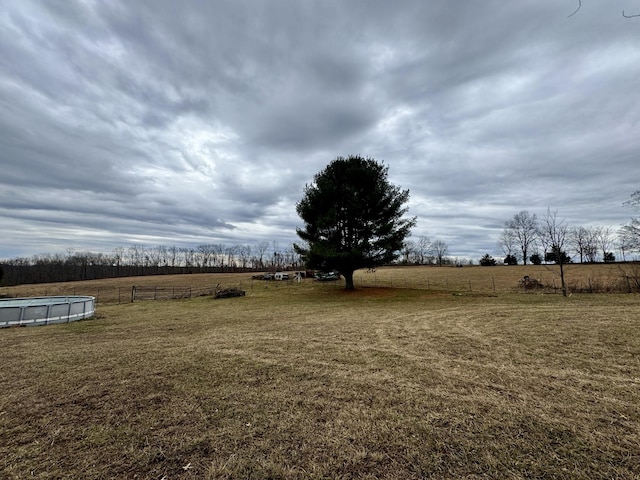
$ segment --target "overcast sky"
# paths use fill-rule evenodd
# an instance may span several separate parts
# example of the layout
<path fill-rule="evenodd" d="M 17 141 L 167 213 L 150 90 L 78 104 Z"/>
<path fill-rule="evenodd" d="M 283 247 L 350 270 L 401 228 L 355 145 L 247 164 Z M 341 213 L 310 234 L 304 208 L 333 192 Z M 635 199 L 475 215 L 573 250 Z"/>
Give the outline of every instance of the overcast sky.
<path fill-rule="evenodd" d="M 80 251 L 106 252 L 136 244 L 186 247 L 208 243 L 255 244 L 265 239 L 286 247 L 296 240 L 295 228 L 302 225 L 294 208 L 308 182 L 335 157 L 356 154 L 372 157 L 389 165 L 391 182 L 411 191 L 410 213 L 419 219 L 413 234 L 446 241 L 451 256 L 479 259 L 484 253 L 499 254 L 496 242 L 505 222 L 523 209 L 541 216 L 549 206 L 572 225 L 620 227 L 634 214 L 622 205 L 640 185 L 640 18 L 625 19 L 621 15 L 640 13 L 638 0 L 583 0 L 581 9 L 568 19 L 579 3 L 572 0 L 462 1 L 431 0 L 227 0 L 179 2 L 172 0 L 124 1 L 2 1 L 0 13 L 0 258 Z"/>

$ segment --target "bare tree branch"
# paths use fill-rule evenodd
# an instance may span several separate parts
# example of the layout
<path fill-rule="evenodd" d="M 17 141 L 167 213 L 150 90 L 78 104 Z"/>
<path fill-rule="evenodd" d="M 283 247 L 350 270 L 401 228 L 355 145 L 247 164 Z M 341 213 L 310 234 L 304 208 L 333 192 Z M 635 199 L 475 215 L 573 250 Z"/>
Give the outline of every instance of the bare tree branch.
<path fill-rule="evenodd" d="M 567 16 L 567 18 L 569 18 L 575 15 L 581 8 L 581 0 L 578 0 L 578 6 L 574 12 Z M 629 18 L 640 17 L 640 14 L 637 14 L 627 15 L 624 10 L 622 12 L 622 16 L 625 18 Z"/>
<path fill-rule="evenodd" d="M 581 8 L 581 0 L 578 0 L 578 6 L 576 10 L 571 14 L 566 18 L 569 18 L 576 14 Z"/>

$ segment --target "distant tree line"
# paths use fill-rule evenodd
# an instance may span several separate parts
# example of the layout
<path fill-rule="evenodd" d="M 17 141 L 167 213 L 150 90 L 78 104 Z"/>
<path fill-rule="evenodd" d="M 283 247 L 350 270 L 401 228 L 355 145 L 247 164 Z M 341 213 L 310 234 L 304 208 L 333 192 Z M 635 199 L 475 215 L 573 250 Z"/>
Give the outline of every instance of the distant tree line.
<path fill-rule="evenodd" d="M 160 246 L 150 247 L 142 245 L 132 245 L 128 247 L 118 247 L 109 253 L 86 252 L 70 250 L 64 254 L 39 254 L 28 257 L 18 257 L 0 261 L 0 285 L 6 286 L 24 284 L 61 282 L 136 276 L 180 274 L 294 270 L 305 268 L 300 255 L 290 245 L 282 249 L 277 242 L 262 241 L 255 245 L 241 245 L 205 244 L 194 247 Z M 460 263 L 456 258 L 447 257 L 448 245 L 442 240 L 431 241 L 428 237 L 424 236 L 404 243 L 398 263 L 417 265 L 454 265 Z"/>
<path fill-rule="evenodd" d="M 624 227 L 617 234 L 610 227 L 594 226 L 575 226 L 571 227 L 565 224 L 563 231 L 564 235 L 562 249 L 558 249 L 545 226 L 545 222 L 549 218 L 544 215 L 542 223 L 537 215 L 523 210 L 506 222 L 497 242 L 498 247 L 503 251 L 503 264 L 514 265 L 520 263 L 524 264 L 563 263 L 577 262 L 582 263 L 595 263 L 599 262 L 610 263 L 617 261 L 614 249 L 618 248 L 624 262 L 627 253 L 640 250 L 639 236 L 637 232 L 633 235 L 634 222 Z M 484 264 L 488 262 L 488 258 L 483 257 L 485 261 L 479 263 Z"/>
<path fill-rule="evenodd" d="M 2 285 L 60 282 L 134 276 L 173 274 L 238 272 L 245 271 L 271 271 L 303 268 L 300 257 L 291 246 L 283 249 L 275 242 L 262 241 L 255 245 L 243 245 L 205 244 L 194 247 L 181 248 L 173 246 L 146 247 L 141 245 L 133 245 L 127 248 L 119 246 L 109 253 L 78 252 L 71 250 L 64 254 L 43 254 L 0 261 L 0 281 Z"/>
<path fill-rule="evenodd" d="M 428 236 L 421 236 L 414 240 L 408 240 L 404 242 L 399 259 L 399 263 L 403 265 L 436 265 L 440 266 L 458 264 L 457 259 L 452 258 L 447 255 L 449 251 L 449 247 L 447 243 L 441 240 L 437 240 L 431 241 Z"/>
<path fill-rule="evenodd" d="M 58 282 L 134 276 L 170 274 L 292 270 L 304 268 L 304 261 L 292 244 L 283 249 L 277 243 L 264 240 L 255 245 L 243 245 L 205 244 L 194 247 L 159 246 L 151 247 L 137 245 L 116 248 L 110 253 L 77 252 L 71 249 L 65 254 L 43 254 L 0 261 L 0 285 Z M 627 260 L 626 255 L 640 250 L 640 218 L 634 217 L 616 233 L 608 227 L 586 226 L 570 227 L 549 210 L 541 218 L 524 210 L 506 221 L 497 243 L 504 255 L 500 261 L 486 253 L 479 261 L 480 265 L 531 263 L 535 264 L 552 263 L 562 265 L 575 261 L 582 263 L 615 262 L 614 246 L 618 248 L 623 261 Z M 413 240 L 404 241 L 396 263 L 410 265 L 463 265 L 460 260 L 447 256 L 450 247 L 442 240 L 431 241 L 426 235 Z M 633 193 L 625 205 L 640 213 L 640 190 Z M 473 264 L 473 260 L 466 259 L 464 263 Z"/>
<path fill-rule="evenodd" d="M 617 261 L 613 249 L 617 241 L 622 256 L 622 260 L 626 262 L 626 254 L 632 252 L 640 252 L 640 219 L 632 218 L 630 222 L 619 229 L 617 235 L 608 227 L 579 226 L 570 228 L 564 220 L 557 217 L 557 213 L 548 209 L 546 214 L 539 219 L 536 214 L 532 214 L 525 210 L 521 211 L 505 223 L 497 243 L 505 255 L 503 264 L 516 265 L 520 259 L 525 266 L 528 261 L 534 264 L 551 263 L 558 265 L 563 295 L 567 295 L 564 273 L 564 265 L 572 262 L 574 257 L 581 263 L 593 263 L 598 262 L 611 263 Z M 640 191 L 635 191 L 625 205 L 640 212 Z M 480 265 L 492 266 L 498 263 L 491 255 L 485 254 L 480 260 Z"/>

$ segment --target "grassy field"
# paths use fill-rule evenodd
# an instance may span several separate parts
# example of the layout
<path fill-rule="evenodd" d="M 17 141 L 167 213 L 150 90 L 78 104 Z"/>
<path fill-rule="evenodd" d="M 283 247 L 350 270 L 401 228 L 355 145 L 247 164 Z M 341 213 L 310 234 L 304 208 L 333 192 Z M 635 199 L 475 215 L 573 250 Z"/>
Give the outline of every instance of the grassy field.
<path fill-rule="evenodd" d="M 241 298 L 215 300 L 211 298 L 99 305 L 96 319 L 62 325 L 0 330 L 0 474 L 0 478 L 283 479 L 555 478 L 578 479 L 640 478 L 640 301 L 637 295 L 573 295 L 461 292 L 455 294 L 418 289 L 363 288 L 351 293 L 316 282 L 300 284 L 257 283 Z M 229 284 L 246 280 L 229 277 Z"/>
<path fill-rule="evenodd" d="M 560 290 L 559 267 L 552 265 L 546 266 L 520 265 L 488 267 L 477 266 L 460 268 L 427 266 L 415 267 L 384 267 L 374 271 L 360 270 L 354 274 L 355 287 L 378 287 L 409 288 L 452 293 L 511 293 L 524 291 L 519 282 L 525 275 L 537 280 L 545 287 L 540 292 L 557 294 Z M 186 289 L 191 287 L 194 292 L 209 290 L 219 284 L 223 286 L 240 286 L 250 292 L 277 287 L 277 283 L 252 280 L 251 273 L 239 274 L 202 274 L 129 277 L 77 282 L 25 285 L 10 287 L 0 287 L 0 296 L 83 295 L 94 295 L 100 303 L 130 303 L 133 286 Z M 640 291 L 640 264 L 572 264 L 565 267 L 569 292 L 580 292 L 597 293 L 608 292 L 623 293 Z M 329 282 L 325 287 L 340 287 L 340 282 Z"/>

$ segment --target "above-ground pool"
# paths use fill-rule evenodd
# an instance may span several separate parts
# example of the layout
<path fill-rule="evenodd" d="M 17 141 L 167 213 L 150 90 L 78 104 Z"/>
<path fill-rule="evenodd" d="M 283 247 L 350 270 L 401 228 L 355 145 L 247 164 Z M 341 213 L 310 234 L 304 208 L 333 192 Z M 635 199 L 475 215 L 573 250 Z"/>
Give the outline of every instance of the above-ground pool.
<path fill-rule="evenodd" d="M 43 297 L 0 299 L 0 327 L 45 325 L 59 323 L 67 323 L 92 317 L 95 312 L 95 297 L 89 296 L 51 296 Z"/>

